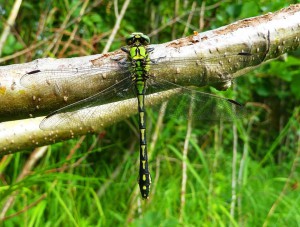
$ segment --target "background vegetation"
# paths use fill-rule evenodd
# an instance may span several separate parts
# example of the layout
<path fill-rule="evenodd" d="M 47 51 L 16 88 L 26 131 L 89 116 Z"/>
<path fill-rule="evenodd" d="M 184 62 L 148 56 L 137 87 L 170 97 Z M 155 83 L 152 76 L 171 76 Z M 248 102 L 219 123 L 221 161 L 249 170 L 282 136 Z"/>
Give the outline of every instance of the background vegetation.
<path fill-rule="evenodd" d="M 0 216 L 5 226 L 102 226 L 106 225 L 155 226 L 174 226 L 178 225 L 205 226 L 267 226 L 300 226 L 299 160 L 300 151 L 299 102 L 300 75 L 299 77 L 299 51 L 289 54 L 285 61 L 274 61 L 237 80 L 235 89 L 224 92 L 220 95 L 235 97 L 242 102 L 256 107 L 250 116 L 233 124 L 220 122 L 194 122 L 189 140 L 187 167 L 187 173 L 182 169 L 184 144 L 187 137 L 188 125 L 186 121 L 164 117 L 160 125 L 157 113 L 151 113 L 148 120 L 150 131 L 148 138 L 151 155 L 150 160 L 153 182 L 150 200 L 142 201 L 137 186 L 138 164 L 138 145 L 137 118 L 133 117 L 109 128 L 97 135 L 89 135 L 76 139 L 55 144 L 45 149 L 36 149 L 32 151 L 24 151 L 0 158 Z M 146 0 L 143 4 L 138 0 L 130 0 L 118 27 L 114 27 L 125 1 L 91 1 L 67 0 L 63 1 L 48 0 L 44 1 L 23 1 L 14 25 L 2 51 L 3 64 L 21 63 L 44 57 L 73 57 L 101 53 L 107 45 L 112 31 L 117 31 L 109 50 L 115 50 L 124 45 L 124 37 L 135 30 L 150 34 L 152 43 L 160 43 L 191 34 L 194 30 L 199 32 L 216 28 L 241 19 L 276 11 L 298 1 L 277 0 L 273 1 L 198 1 L 186 0 L 182 1 Z M 1 32 L 15 1 L 0 0 Z M 182 177 L 187 175 L 186 190 L 181 193 Z M 186 199 L 183 203 L 181 196 Z"/>

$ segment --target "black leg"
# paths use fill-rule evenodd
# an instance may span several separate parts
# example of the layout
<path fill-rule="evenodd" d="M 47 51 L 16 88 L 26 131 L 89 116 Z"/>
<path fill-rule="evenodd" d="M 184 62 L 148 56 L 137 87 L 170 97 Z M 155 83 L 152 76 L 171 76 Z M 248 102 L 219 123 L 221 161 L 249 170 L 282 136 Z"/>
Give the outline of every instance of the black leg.
<path fill-rule="evenodd" d="M 154 49 L 155 48 L 148 48 L 146 49 L 148 53 L 152 52 Z"/>
<path fill-rule="evenodd" d="M 129 54 L 129 50 L 125 47 L 121 47 L 121 50 Z"/>

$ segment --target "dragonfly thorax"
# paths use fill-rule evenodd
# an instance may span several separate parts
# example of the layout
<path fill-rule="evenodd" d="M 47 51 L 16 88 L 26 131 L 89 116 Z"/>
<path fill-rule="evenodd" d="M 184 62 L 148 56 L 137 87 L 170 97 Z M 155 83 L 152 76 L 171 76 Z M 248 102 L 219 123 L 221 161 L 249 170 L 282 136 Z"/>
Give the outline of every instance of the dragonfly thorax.
<path fill-rule="evenodd" d="M 142 60 L 148 57 L 148 53 L 145 47 L 143 46 L 138 46 L 140 47 L 133 46 L 135 47 L 131 47 L 129 52 L 129 56 L 131 60 Z"/>

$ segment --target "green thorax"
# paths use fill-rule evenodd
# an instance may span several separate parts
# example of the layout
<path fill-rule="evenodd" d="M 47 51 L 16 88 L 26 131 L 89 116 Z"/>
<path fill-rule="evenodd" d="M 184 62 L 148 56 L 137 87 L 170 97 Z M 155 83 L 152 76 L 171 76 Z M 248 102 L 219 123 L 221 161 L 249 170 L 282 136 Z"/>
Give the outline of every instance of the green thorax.
<path fill-rule="evenodd" d="M 150 62 L 149 53 L 146 47 L 150 42 L 150 38 L 142 33 L 132 33 L 126 40 L 126 42 L 129 48 L 128 53 L 128 60 L 131 61 L 132 65 L 132 73 L 135 74 L 136 79 L 142 78 L 141 77 L 145 74 L 147 74 L 150 68 Z"/>

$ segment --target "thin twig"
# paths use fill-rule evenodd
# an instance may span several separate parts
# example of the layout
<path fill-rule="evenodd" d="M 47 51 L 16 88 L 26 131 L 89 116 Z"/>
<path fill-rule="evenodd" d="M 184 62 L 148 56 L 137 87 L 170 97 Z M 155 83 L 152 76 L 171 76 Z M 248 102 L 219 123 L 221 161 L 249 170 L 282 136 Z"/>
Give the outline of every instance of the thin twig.
<path fill-rule="evenodd" d="M 195 11 L 196 5 L 197 7 L 197 2 L 195 1 L 193 1 L 191 9 L 191 12 L 188 17 L 185 28 L 184 29 L 184 33 L 183 31 L 182 37 L 185 37 L 187 33 L 192 19 Z"/>
<path fill-rule="evenodd" d="M 8 154 L 10 155 L 3 155 L 5 156 L 1 157 L 0 164 L 0 168 L 1 166 L 0 171 L 0 175 L 1 177 L 5 169 L 10 162 L 14 155 L 12 154 Z"/>
<path fill-rule="evenodd" d="M 237 142 L 238 138 L 237 131 L 237 127 L 235 123 L 234 123 L 232 127 L 233 133 L 233 147 L 232 166 L 232 176 L 231 189 L 232 195 L 230 207 L 230 214 L 232 218 L 233 219 L 234 219 L 235 213 L 235 208 L 237 196 L 236 190 L 237 182 L 236 176 L 237 158 Z"/>
<path fill-rule="evenodd" d="M 5 24 L 0 40 L 0 56 L 2 56 L 2 50 L 6 40 L 10 32 L 11 28 L 14 24 L 20 8 L 22 1 L 23 0 L 16 0 L 12 9 L 9 17 L 6 24 Z"/>
<path fill-rule="evenodd" d="M 150 155 L 149 154 L 149 159 L 151 159 L 153 151 L 154 151 L 155 145 L 156 145 L 159 134 L 160 131 L 163 123 L 163 118 L 164 118 L 168 102 L 163 102 L 161 106 L 159 111 L 159 115 L 157 121 L 155 125 L 155 128 L 151 138 L 151 143 L 149 147 L 149 151 Z"/>
<path fill-rule="evenodd" d="M 191 135 L 192 127 L 192 117 L 194 105 L 193 98 L 191 98 L 191 102 L 189 107 L 188 118 L 187 131 L 185 139 L 183 152 L 182 163 L 182 174 L 181 193 L 181 200 L 179 216 L 179 222 L 182 223 L 183 223 L 184 212 L 185 204 L 186 187 L 187 179 L 187 156 L 189 147 L 189 143 Z"/>
<path fill-rule="evenodd" d="M 80 11 L 79 16 L 77 22 L 77 24 L 75 25 L 73 30 L 68 40 L 64 46 L 63 44 L 63 49 L 59 52 L 58 57 L 61 58 L 64 54 L 67 49 L 72 41 L 74 40 L 75 35 L 78 30 L 80 21 L 81 21 L 82 17 L 83 16 L 86 9 L 88 5 L 89 1 L 90 0 L 85 0 L 85 1 Z"/>
<path fill-rule="evenodd" d="M 254 120 L 253 116 L 249 121 L 246 133 L 245 132 L 243 137 L 244 139 L 243 153 L 242 156 L 240 163 L 238 175 L 238 187 L 239 191 L 241 191 L 243 184 L 244 171 L 245 171 L 247 161 L 249 148 L 249 139 L 248 134 L 249 136 L 252 129 L 252 127 Z M 238 202 L 238 210 L 239 224 L 244 227 L 243 222 L 244 220 L 242 214 L 242 196 L 240 192 L 237 198 Z"/>
<path fill-rule="evenodd" d="M 43 147 L 38 148 L 33 151 L 24 166 L 22 171 L 16 180 L 16 182 L 20 182 L 23 179 L 29 174 L 31 170 L 39 159 L 43 156 L 47 149 L 47 146 L 43 146 Z M 0 214 L 0 220 L 3 220 L 5 217 L 5 215 L 10 207 L 12 206 L 18 193 L 18 191 L 14 191 L 10 197 L 8 197 L 8 198 L 3 206 L 2 210 Z"/>
<path fill-rule="evenodd" d="M 153 158 L 153 152 L 160 132 L 163 124 L 163 120 L 165 115 L 168 102 L 163 102 L 161 106 L 159 111 L 159 115 L 157 121 L 155 125 L 155 128 L 151 138 L 151 142 L 149 148 L 149 160 L 152 160 Z M 155 179 L 152 185 L 152 193 L 154 196 L 156 189 L 155 185 L 157 185 L 159 175 L 155 175 Z M 159 166 L 156 166 L 156 171 L 157 173 L 157 168 L 159 168 Z M 152 198 L 154 197 L 150 197 L 150 201 Z"/>
<path fill-rule="evenodd" d="M 204 26 L 205 7 L 205 1 L 202 1 L 201 8 L 200 7 L 200 12 L 199 27 L 199 32 L 201 32 L 203 30 Z"/>
<path fill-rule="evenodd" d="M 35 49 L 36 49 L 42 45 L 48 42 L 49 40 L 50 39 L 46 39 L 42 41 L 27 48 L 23 50 L 17 52 L 11 55 L 0 58 L 0 63 L 10 60 L 15 58 L 26 54 L 26 53 L 30 52 Z"/>
<path fill-rule="evenodd" d="M 175 0 L 174 16 L 175 19 L 178 15 L 179 7 L 180 2 L 179 4 L 179 0 Z M 171 38 L 174 39 L 176 38 L 176 24 L 174 24 L 176 23 L 172 24 L 172 27 Z"/>
<path fill-rule="evenodd" d="M 60 41 L 63 36 L 63 31 L 65 30 L 72 15 L 80 4 L 82 3 L 80 1 L 72 7 L 66 16 L 58 32 L 56 32 L 54 38 L 51 43 L 48 47 L 45 52 L 46 54 L 52 51 L 49 50 L 53 49 L 52 52 L 53 55 L 57 55 L 56 54 L 60 45 Z"/>
<path fill-rule="evenodd" d="M 70 151 L 67 157 L 66 156 L 66 161 L 72 160 L 71 159 L 75 153 L 76 151 L 77 150 L 78 150 L 86 137 L 85 135 L 83 136 L 81 136 L 79 140 L 78 139 L 75 145 Z M 58 171 L 63 172 L 67 169 L 67 164 L 65 163 L 60 169 L 60 170 Z"/>
<path fill-rule="evenodd" d="M 190 14 L 191 12 L 192 11 L 187 11 L 181 15 L 177 16 L 170 20 L 165 24 L 164 24 L 160 27 L 154 30 L 150 33 L 147 35 L 151 37 L 157 34 L 164 29 L 169 26 L 170 26 L 175 23 L 179 21 L 184 17 Z M 217 3 L 206 7 L 205 10 L 206 11 L 216 8 L 221 4 L 224 2 L 230 1 L 228 0 L 223 0 L 225 1 L 220 1 Z M 201 8 L 195 8 L 194 12 L 200 11 L 203 9 Z"/>
<path fill-rule="evenodd" d="M 153 185 L 157 185 L 160 175 L 160 165 L 161 159 L 162 158 L 158 157 L 156 159 L 156 165 L 155 178 L 153 184 Z M 152 195 L 153 194 L 155 194 L 156 188 L 157 187 L 153 187 Z"/>
<path fill-rule="evenodd" d="M 130 0 L 126 0 L 124 3 L 120 13 L 117 17 L 117 19 L 113 29 L 109 37 L 105 47 L 103 51 L 101 52 L 103 53 L 107 53 L 110 48 L 111 45 L 113 41 L 118 30 L 119 30 L 120 24 L 124 16 L 128 6 L 130 2 Z"/>
<path fill-rule="evenodd" d="M 129 158 L 133 153 L 134 148 L 136 144 L 136 141 L 134 141 L 131 145 L 129 152 L 125 152 L 123 156 L 122 161 L 110 176 L 110 178 L 106 180 L 106 181 L 97 192 L 97 195 L 100 197 L 98 198 L 102 197 L 107 189 L 114 181 L 122 172 L 123 171 L 121 171 L 124 166 L 124 165 Z"/>
<path fill-rule="evenodd" d="M 42 45 L 49 42 L 54 36 L 55 38 L 55 34 L 50 36 L 49 37 L 44 39 L 44 40 L 25 49 L 8 56 L 6 56 L 2 58 L 0 58 L 0 63 L 10 60 L 23 55 L 35 49 L 36 49 Z M 98 5 L 102 3 L 103 0 L 98 0 L 100 1 L 95 1 L 93 2 L 91 7 L 86 10 L 86 13 L 89 13 L 93 8 L 98 6 Z M 74 24 L 74 23 L 78 21 L 78 18 L 75 18 L 69 22 L 66 27 L 67 28 Z M 66 31 L 62 31 L 63 33 Z"/>
<path fill-rule="evenodd" d="M 298 135 L 297 142 L 298 146 L 297 147 L 297 152 L 292 165 L 290 173 L 280 194 L 279 196 L 273 204 L 266 218 L 264 224 L 263 222 L 263 227 L 267 227 L 268 225 L 268 223 L 271 217 L 274 213 L 276 209 L 286 194 L 291 182 L 292 178 L 293 178 L 298 166 L 300 163 L 300 135 Z"/>
<path fill-rule="evenodd" d="M 15 213 L 2 218 L 0 218 L 0 221 L 4 221 L 10 219 L 19 215 L 27 211 L 31 208 L 38 204 L 47 197 L 47 193 L 43 193 L 45 194 L 41 194 L 43 195 L 39 197 L 41 198 L 39 198 L 34 202 L 30 204 L 29 205 L 24 207 L 23 209 L 18 211 Z"/>
<path fill-rule="evenodd" d="M 48 146 L 44 146 L 36 149 L 35 150 L 31 155 L 24 167 L 21 173 L 17 179 L 16 182 L 18 182 L 23 179 L 30 174 L 31 170 L 36 162 L 40 159 L 46 150 L 47 150 Z M 48 193 L 44 193 L 38 200 L 27 206 L 23 209 L 17 212 L 12 215 L 4 217 L 7 211 L 12 205 L 15 199 L 18 192 L 17 190 L 13 195 L 9 197 L 4 205 L 4 206 L 0 215 L 0 220 L 6 220 L 26 211 L 30 208 L 39 203 L 43 199 L 47 197 Z M 75 153 L 75 151 L 79 148 L 86 136 L 82 136 L 75 145 L 70 151 L 68 157 L 67 155 L 67 160 L 70 160 Z M 75 163 L 71 166 L 72 167 L 78 166 L 80 162 L 82 162 L 93 148 L 95 144 L 94 142 L 91 147 L 89 149 L 85 156 L 80 159 Z M 57 172 L 63 172 L 70 167 L 66 165 L 64 164 L 62 167 L 55 170 Z M 57 182 L 57 180 L 56 180 L 52 183 L 51 187 L 55 186 Z M 51 171 L 46 171 L 49 172 L 53 172 L 53 170 Z"/>
<path fill-rule="evenodd" d="M 221 151 L 221 149 L 220 149 L 222 141 L 223 125 L 222 121 L 220 121 L 220 126 L 215 126 L 214 131 L 214 147 L 215 153 L 213 162 L 211 170 L 209 176 L 208 196 L 208 200 L 207 204 L 208 208 L 208 213 L 211 213 L 212 208 L 213 210 L 211 202 L 214 195 L 214 175 L 217 169 L 218 165 L 219 158 Z"/>
<path fill-rule="evenodd" d="M 118 0 L 114 0 L 114 12 L 117 19 L 119 16 L 118 2 Z"/>

